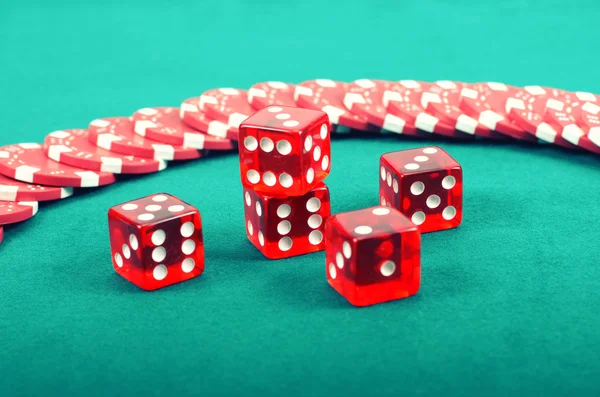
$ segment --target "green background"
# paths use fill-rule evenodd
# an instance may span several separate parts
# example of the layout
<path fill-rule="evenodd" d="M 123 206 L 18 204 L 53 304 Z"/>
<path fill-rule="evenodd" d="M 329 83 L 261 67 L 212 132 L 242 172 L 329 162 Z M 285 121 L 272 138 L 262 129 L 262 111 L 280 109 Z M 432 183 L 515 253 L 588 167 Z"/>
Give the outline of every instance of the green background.
<path fill-rule="evenodd" d="M 245 239 L 241 190 L 236 156 L 230 154 L 174 165 L 162 173 L 131 179 L 41 207 L 34 219 L 8 228 L 0 249 L 0 394 L 12 396 L 170 396 L 260 396 L 538 395 L 597 394 L 600 376 L 599 157 L 542 146 L 490 143 L 455 143 L 433 139 L 459 161 L 465 172 L 464 224 L 458 229 L 422 236 L 422 291 L 413 298 L 361 309 L 353 308 L 327 285 L 323 253 L 269 262 Z M 373 1 L 369 2 L 329 1 L 288 2 L 224 0 L 219 2 L 179 1 L 49 2 L 8 0 L 0 3 L 0 144 L 39 141 L 52 130 L 84 127 L 94 118 L 129 114 L 144 106 L 176 106 L 185 98 L 219 86 L 247 88 L 256 81 L 328 78 L 348 81 L 359 78 L 485 81 L 501 81 L 516 85 L 535 84 L 600 93 L 598 37 L 600 6 L 597 1 Z M 117 276 L 111 268 L 106 216 L 109 206 L 159 191 L 171 193 L 198 207 L 203 213 L 207 271 L 197 279 L 151 293 L 143 292 Z M 358 209 L 378 203 L 378 157 L 384 152 L 432 144 L 400 137 L 354 136 L 333 141 L 333 171 L 328 179 L 334 212 Z"/>

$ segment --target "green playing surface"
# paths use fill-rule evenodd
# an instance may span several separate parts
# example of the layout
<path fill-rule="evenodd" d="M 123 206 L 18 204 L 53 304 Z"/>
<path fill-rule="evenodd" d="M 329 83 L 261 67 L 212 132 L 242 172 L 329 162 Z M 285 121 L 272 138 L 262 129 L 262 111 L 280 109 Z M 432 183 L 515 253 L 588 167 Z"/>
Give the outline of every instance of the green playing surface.
<path fill-rule="evenodd" d="M 7 227 L 0 251 L 0 396 L 366 396 L 419 396 L 598 395 L 600 371 L 600 269 L 598 257 L 600 230 L 600 157 L 543 146 L 480 142 L 462 143 L 364 135 L 334 140 L 332 148 L 332 173 L 326 181 L 331 190 L 333 213 L 362 208 L 378 203 L 378 158 L 384 152 L 434 144 L 445 148 L 464 169 L 464 221 L 461 228 L 422 236 L 422 291 L 413 298 L 360 309 L 353 308 L 326 284 L 324 253 L 277 261 L 266 260 L 245 238 L 237 156 L 229 154 L 171 166 L 163 172 L 138 178 L 122 178 L 119 183 L 41 206 L 39 214 L 28 222 Z M 315 2 L 186 1 L 52 2 L 9 0 L 0 4 L 0 144 L 39 141 L 52 130 L 86 127 L 93 118 L 126 115 L 144 106 L 176 106 L 184 99 L 214 87 L 246 87 L 263 80 L 301 81 L 320 77 L 348 81 L 359 78 L 484 81 L 501 81 L 516 85 L 535 84 L 600 93 L 598 37 L 599 2 L 518 1 L 494 2 L 441 1 Z M 116 275 L 111 267 L 106 212 L 114 204 L 164 190 L 200 208 L 204 223 L 206 270 L 200 278 L 151 293 L 143 292 Z"/>

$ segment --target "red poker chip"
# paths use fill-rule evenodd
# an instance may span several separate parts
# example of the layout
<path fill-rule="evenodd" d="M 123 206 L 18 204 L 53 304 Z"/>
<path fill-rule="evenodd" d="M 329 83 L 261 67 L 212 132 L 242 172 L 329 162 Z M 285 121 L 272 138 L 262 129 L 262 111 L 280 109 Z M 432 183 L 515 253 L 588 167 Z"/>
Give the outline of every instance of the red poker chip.
<path fill-rule="evenodd" d="M 366 131 L 375 129 L 370 127 L 366 117 L 353 114 L 344 105 L 344 97 L 347 90 L 347 83 L 337 81 L 321 79 L 302 82 L 296 86 L 294 94 L 295 101 L 297 106 L 322 111 L 328 114 L 331 123 L 352 129 Z"/>
<path fill-rule="evenodd" d="M 191 128 L 182 122 L 179 113 L 179 108 L 171 107 L 158 107 L 154 108 L 144 108 L 137 111 L 133 114 L 132 118 L 134 122 L 134 132 L 139 135 L 147 137 L 153 140 L 167 144 L 178 145 L 182 146 L 186 148 L 218 150 L 230 150 L 236 147 L 232 140 L 215 137 Z"/>
<path fill-rule="evenodd" d="M 465 134 L 464 137 L 471 136 L 475 136 L 492 139 L 507 139 L 507 136 L 499 133 L 481 124 L 475 119 L 469 116 L 459 108 L 460 100 L 460 95 L 463 88 L 470 88 L 469 84 L 465 83 L 443 80 L 430 85 L 428 89 L 421 94 L 421 104 L 424 109 L 444 122 L 453 126 L 456 130 Z"/>
<path fill-rule="evenodd" d="M 158 160 L 183 160 L 196 159 L 201 157 L 202 153 L 195 149 L 165 144 L 140 136 L 134 133 L 132 120 L 128 117 L 114 117 L 110 118 L 97 119 L 91 122 L 88 128 L 88 140 L 93 144 L 101 148 L 113 152 L 133 156 Z"/>
<path fill-rule="evenodd" d="M 561 138 L 566 140 L 577 146 L 578 138 L 574 143 L 573 140 L 586 134 L 582 130 L 577 124 L 581 110 L 580 107 L 581 103 L 577 102 L 567 105 L 561 102 L 557 102 L 556 107 L 548 107 L 545 112 L 542 120 L 549 125 Z"/>
<path fill-rule="evenodd" d="M 600 103 L 600 97 L 594 94 L 583 92 L 575 92 L 565 97 L 566 101 L 552 100 L 547 102 L 544 116 L 544 120 L 557 132 L 558 136 L 576 146 L 596 153 L 600 152 L 600 147 L 589 140 L 589 130 L 597 126 L 597 116 L 591 116 L 600 109 L 596 103 Z"/>
<path fill-rule="evenodd" d="M 0 243 L 2 243 L 4 236 L 4 231 L 2 226 L 0 226 Z"/>
<path fill-rule="evenodd" d="M 63 187 L 67 186 L 72 187 L 93 187 L 111 184 L 115 182 L 115 178 L 114 174 L 105 172 L 96 172 L 74 167 L 54 161 L 46 156 L 41 146 L 36 143 L 24 143 L 6 146 L 0 148 L 0 173 L 11 178 L 24 182 Z"/>
<path fill-rule="evenodd" d="M 382 98 L 383 104 L 389 113 L 403 119 L 408 123 L 413 124 L 420 130 L 425 132 L 448 137 L 457 138 L 463 138 L 466 134 L 456 131 L 454 127 L 442 121 L 438 118 L 425 111 L 421 105 L 421 96 L 423 92 L 429 89 L 431 83 L 409 80 L 402 80 L 395 83 L 383 93 Z"/>
<path fill-rule="evenodd" d="M 200 108 L 200 98 L 197 97 L 186 99 L 180 106 L 180 117 L 183 123 L 199 131 L 215 137 L 237 141 L 239 132 L 237 127 L 232 127 L 220 121 L 208 118 Z"/>
<path fill-rule="evenodd" d="M 69 197 L 73 194 L 73 189 L 70 187 L 60 187 L 46 186 L 26 183 L 0 175 L 0 201 L 48 201 L 57 200 Z"/>
<path fill-rule="evenodd" d="M 208 118 L 223 122 L 237 130 L 242 122 L 256 112 L 250 105 L 247 99 L 248 95 L 248 91 L 231 88 L 220 88 L 210 90 L 203 93 L 199 99 L 199 108 L 205 113 Z"/>
<path fill-rule="evenodd" d="M 518 92 L 519 88 L 495 82 L 480 83 L 471 84 L 462 88 L 460 93 L 459 108 L 466 114 L 474 118 L 483 126 L 519 140 L 537 142 L 536 138 L 531 136 L 525 129 L 521 127 L 507 116 L 506 109 L 506 102 L 508 98 L 514 95 Z"/>
<path fill-rule="evenodd" d="M 38 203 L 34 201 L 30 202 L 23 201 L 21 202 L 12 202 L 0 201 L 0 225 L 15 223 L 24 221 L 32 217 L 37 213 L 38 209 Z"/>
<path fill-rule="evenodd" d="M 545 115 L 548 108 L 552 108 L 557 101 L 561 102 L 570 103 L 577 100 L 575 95 L 566 91 L 557 89 L 538 86 L 526 86 L 519 90 L 507 99 L 506 104 L 507 113 L 511 120 L 527 131 L 531 135 L 540 139 L 543 141 L 556 144 L 567 148 L 574 149 L 577 147 L 560 136 L 558 131 L 545 121 Z"/>
<path fill-rule="evenodd" d="M 284 106 L 297 107 L 294 98 L 295 85 L 276 81 L 270 81 L 268 82 L 261 82 L 254 85 L 249 89 L 247 99 L 249 104 L 257 111 L 269 106 Z"/>
<path fill-rule="evenodd" d="M 563 130 L 563 137 L 573 144 L 594 153 L 600 154 L 600 108 L 599 104 L 592 101 L 586 101 L 580 106 L 580 110 L 577 116 L 578 125 L 582 131 L 573 130 L 566 134 Z"/>
<path fill-rule="evenodd" d="M 43 147 L 45 154 L 51 159 L 58 162 L 76 167 L 94 171 L 110 172 L 116 174 L 140 174 L 157 172 L 165 169 L 167 165 L 164 160 L 156 160 L 131 156 L 123 155 L 100 148 L 90 143 L 88 138 L 89 132 L 84 129 L 55 131 L 46 136 Z"/>
<path fill-rule="evenodd" d="M 413 136 L 426 136 L 427 134 L 417 130 L 414 124 L 406 122 L 404 119 L 388 112 L 383 102 L 383 93 L 389 89 L 395 83 L 390 81 L 361 79 L 353 82 L 347 85 L 345 94 L 343 100 L 344 106 L 355 115 L 366 118 L 367 122 L 372 125 L 380 128 L 384 131 L 386 131 Z"/>

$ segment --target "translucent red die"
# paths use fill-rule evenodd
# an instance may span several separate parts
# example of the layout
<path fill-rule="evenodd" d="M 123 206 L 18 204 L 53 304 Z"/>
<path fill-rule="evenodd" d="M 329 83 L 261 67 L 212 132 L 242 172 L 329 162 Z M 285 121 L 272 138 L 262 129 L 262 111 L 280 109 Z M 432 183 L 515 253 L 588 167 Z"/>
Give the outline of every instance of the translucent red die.
<path fill-rule="evenodd" d="M 241 144 L 239 149 L 241 176 L 243 186 L 261 193 L 280 196 L 299 196 L 304 195 L 324 180 L 330 171 L 330 126 L 327 114 L 320 111 L 300 108 L 279 106 L 271 106 L 259 111 L 244 121 L 239 127 Z"/>
<path fill-rule="evenodd" d="M 263 255 L 270 259 L 278 259 L 320 251 L 325 248 L 323 236 L 325 221 L 330 216 L 330 195 L 327 187 L 324 183 L 320 183 L 307 193 L 301 196 L 280 197 L 262 194 L 249 189 L 244 189 L 244 203 L 246 227 L 246 232 L 249 239 Z"/>
<path fill-rule="evenodd" d="M 373 207 L 365 209 L 333 215 L 327 220 L 325 228 L 326 260 L 326 270 L 328 283 L 354 306 L 365 306 L 408 297 L 417 293 L 420 286 L 420 233 L 417 226 L 397 210 L 386 207 Z"/>
<path fill-rule="evenodd" d="M 456 227 L 462 222 L 463 194 L 463 182 L 461 166 L 447 153 L 439 147 L 428 147 L 387 153 L 380 157 L 380 199 L 381 205 L 395 208 L 407 216 L 414 224 L 419 226 L 421 233 L 443 230 Z"/>
<path fill-rule="evenodd" d="M 194 207 L 173 196 L 161 193 L 111 207 L 108 213 L 112 260 L 115 271 L 120 275 L 137 286 L 145 290 L 153 290 L 196 277 L 204 271 L 204 252 L 201 217 L 199 211 Z"/>

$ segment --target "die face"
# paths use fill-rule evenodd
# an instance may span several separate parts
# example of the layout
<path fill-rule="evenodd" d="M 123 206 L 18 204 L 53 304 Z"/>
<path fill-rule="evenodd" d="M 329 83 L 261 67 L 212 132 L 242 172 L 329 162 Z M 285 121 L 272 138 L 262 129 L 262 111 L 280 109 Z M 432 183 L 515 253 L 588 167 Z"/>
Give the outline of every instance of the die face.
<path fill-rule="evenodd" d="M 159 193 L 114 206 L 110 210 L 127 221 L 140 227 L 169 220 L 192 212 L 197 212 L 196 208 L 171 195 L 163 193 Z"/>
<path fill-rule="evenodd" d="M 326 227 L 326 258 L 328 283 L 355 306 L 364 306 L 407 297 L 417 293 L 420 285 L 420 234 L 417 227 L 398 211 L 383 207 L 375 207 L 367 209 L 334 215 L 328 221 Z"/>
<path fill-rule="evenodd" d="M 421 233 L 443 230 L 459 226 L 462 220 L 462 170 L 459 164 L 440 148 L 430 147 L 384 154 L 381 158 L 380 165 L 380 190 L 381 204 L 390 207 L 396 208 L 410 218 L 413 223 L 419 226 Z"/>
<path fill-rule="evenodd" d="M 320 111 L 303 108 L 299 108 L 290 106 L 269 106 L 248 117 L 241 125 L 259 128 L 271 129 L 279 131 L 304 131 L 313 127 L 315 123 L 322 122 L 323 116 L 327 117 L 325 113 Z"/>
<path fill-rule="evenodd" d="M 125 221 L 112 210 L 109 213 L 109 226 L 111 253 L 113 267 L 117 273 L 132 283 L 138 286 L 143 286 L 145 280 L 141 252 L 139 248 L 140 235 L 139 230 L 136 226 Z"/>
<path fill-rule="evenodd" d="M 330 200 L 328 188 L 321 183 L 303 196 L 281 197 L 268 196 L 248 189 L 244 189 L 244 203 L 246 227 L 246 232 L 249 239 L 263 255 L 270 259 L 280 259 L 319 251 L 325 248 L 323 235 L 325 220 L 330 216 Z"/>
<path fill-rule="evenodd" d="M 204 251 L 201 218 L 197 209 L 172 196 L 159 194 L 115 206 L 109 210 L 109 221 L 112 261 L 116 272 L 142 289 L 152 290 L 183 281 L 200 275 L 204 269 Z M 155 215 L 151 220 L 149 214 Z"/>
<path fill-rule="evenodd" d="M 240 147 L 239 151 L 241 176 L 243 186 L 265 194 L 284 196 L 299 196 L 305 194 L 319 184 L 330 172 L 330 135 L 328 118 L 325 113 L 313 110 L 288 107 L 271 106 L 256 113 L 240 125 Z"/>
<path fill-rule="evenodd" d="M 360 306 L 360 300 L 357 296 L 357 290 L 356 285 L 353 281 L 356 273 L 356 263 L 355 259 L 356 255 L 356 246 L 352 238 L 346 231 L 336 218 L 337 214 L 328 219 L 325 226 L 326 258 L 326 274 L 328 282 L 338 293 L 344 297 L 351 303 L 356 306 Z"/>
<path fill-rule="evenodd" d="M 461 168 L 458 163 L 446 152 L 442 149 L 438 147 L 427 147 L 398 151 L 384 154 L 382 156 L 398 174 L 406 175 L 411 174 L 419 174 L 457 167 Z"/>

